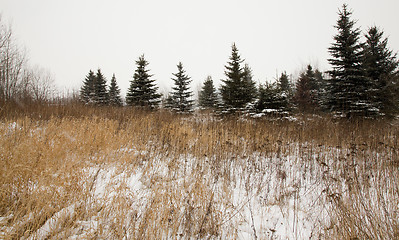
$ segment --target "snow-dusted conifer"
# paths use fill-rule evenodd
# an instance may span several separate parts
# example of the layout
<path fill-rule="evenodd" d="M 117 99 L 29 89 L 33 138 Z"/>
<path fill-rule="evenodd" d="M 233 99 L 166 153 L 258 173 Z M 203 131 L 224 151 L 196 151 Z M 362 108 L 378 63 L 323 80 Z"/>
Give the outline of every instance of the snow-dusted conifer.
<path fill-rule="evenodd" d="M 171 79 L 174 81 L 174 86 L 171 93 L 169 100 L 173 110 L 183 113 L 184 112 L 188 112 L 192 111 L 193 104 L 193 100 L 191 99 L 193 95 L 192 91 L 190 91 L 190 87 L 191 79 L 186 73 L 181 62 L 180 61 L 178 65 L 177 64 L 178 72 L 173 74 L 174 78 Z"/>
<path fill-rule="evenodd" d="M 316 77 L 316 74 L 311 65 L 308 65 L 306 71 L 301 73 L 299 78 L 296 84 L 295 95 L 294 93 L 293 99 L 297 107 L 300 112 L 315 112 L 318 107 L 318 96 L 319 88 L 318 90 L 319 85 L 318 81 Z"/>
<path fill-rule="evenodd" d="M 327 96 L 325 104 L 329 110 L 349 117 L 356 116 L 374 115 L 376 109 L 368 98 L 367 91 L 371 88 L 370 81 L 366 78 L 362 64 L 363 56 L 362 45 L 359 41 L 360 36 L 360 32 L 359 28 L 355 28 L 355 21 L 350 19 L 352 12 L 347 9 L 347 5 L 343 5 L 343 9 L 339 11 L 339 18 L 335 27 L 338 31 L 337 35 L 333 36 L 335 41 L 329 49 L 332 58 L 328 59 L 333 69 L 328 72 L 331 77 L 328 81 L 327 90 Z"/>
<path fill-rule="evenodd" d="M 225 71 L 226 79 L 221 81 L 223 82 L 220 88 L 221 95 L 224 106 L 230 110 L 242 109 L 256 97 L 256 88 L 255 84 L 252 79 L 252 71 L 247 64 L 244 68 L 240 66 L 243 62 L 237 48 L 234 43 L 232 46 L 232 52 L 230 58 L 230 60 L 225 67 Z"/>
<path fill-rule="evenodd" d="M 253 75 L 252 70 L 248 64 L 245 64 L 243 70 L 243 85 L 244 87 L 242 93 L 242 97 L 246 103 L 250 103 L 254 101 L 256 99 L 257 95 L 257 89 L 255 81 L 253 79 Z"/>
<path fill-rule="evenodd" d="M 282 90 L 277 81 L 273 83 L 267 83 L 259 87 L 259 96 L 257 101 L 255 105 L 255 109 L 259 112 L 267 113 L 272 114 L 286 114 L 290 110 L 286 92 Z"/>
<path fill-rule="evenodd" d="M 208 76 L 204 82 L 201 90 L 199 93 L 199 105 L 204 108 L 215 108 L 217 105 L 217 95 L 216 90 L 214 86 L 213 81 L 211 76 Z"/>
<path fill-rule="evenodd" d="M 95 78 L 94 86 L 95 92 L 94 101 L 96 105 L 107 105 L 108 103 L 108 96 L 106 80 L 100 69 L 98 69 Z"/>
<path fill-rule="evenodd" d="M 365 36 L 366 40 L 363 50 L 364 52 L 364 58 L 363 65 L 366 76 L 371 82 L 370 87 L 368 90 L 369 99 L 373 101 L 373 105 L 378 109 L 380 115 L 393 116 L 398 112 L 398 95 L 399 82 L 397 82 L 397 73 L 399 62 L 396 58 L 396 54 L 387 48 L 388 38 L 383 38 L 383 32 L 374 26 L 370 28 Z"/>
<path fill-rule="evenodd" d="M 151 79 L 152 75 L 150 74 L 148 69 L 146 69 L 149 63 L 145 59 L 143 54 L 136 62 L 137 68 L 135 72 L 126 96 L 126 104 L 131 106 L 135 106 L 146 107 L 153 109 L 158 107 L 160 100 L 161 95 L 157 93 L 157 88 L 155 84 L 155 80 Z"/>
<path fill-rule="evenodd" d="M 109 97 L 109 104 L 112 106 L 121 106 L 122 104 L 122 100 L 120 94 L 120 90 L 118 86 L 116 80 L 115 75 L 114 73 L 111 79 L 108 95 Z"/>
<path fill-rule="evenodd" d="M 83 103 L 88 104 L 92 104 L 94 103 L 95 89 L 95 85 L 96 77 L 93 71 L 91 70 L 90 70 L 84 81 L 82 86 L 80 90 L 80 98 Z"/>

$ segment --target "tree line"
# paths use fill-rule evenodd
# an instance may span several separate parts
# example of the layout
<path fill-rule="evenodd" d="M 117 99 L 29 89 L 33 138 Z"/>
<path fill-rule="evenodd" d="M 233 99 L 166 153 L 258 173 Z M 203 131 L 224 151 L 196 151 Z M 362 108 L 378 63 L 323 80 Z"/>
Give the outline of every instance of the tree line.
<path fill-rule="evenodd" d="M 225 67 L 225 78 L 219 88 L 215 87 L 211 76 L 206 77 L 198 96 L 199 107 L 227 112 L 248 111 L 256 113 L 284 115 L 294 111 L 307 113 L 326 112 L 332 112 L 338 115 L 347 117 L 358 116 L 395 116 L 399 109 L 399 97 L 398 62 L 396 53 L 388 48 L 388 38 L 384 38 L 384 32 L 375 26 L 370 27 L 364 35 L 366 42 L 361 42 L 362 33 L 360 29 L 355 26 L 356 21 L 351 19 L 352 12 L 345 4 L 338 12 L 339 17 L 335 26 L 337 33 L 334 37 L 334 41 L 328 49 L 331 56 L 328 60 L 333 69 L 323 73 L 309 64 L 294 83 L 285 71 L 272 83 L 267 83 L 256 86 L 250 66 L 244 62 L 240 55 L 236 43 L 232 45 L 231 55 Z M 142 54 L 136 62 L 137 67 L 126 96 L 126 105 L 143 107 L 154 109 L 161 107 L 168 108 L 178 112 L 192 112 L 194 107 L 193 93 L 190 89 L 191 78 L 187 75 L 181 62 L 177 64 L 177 72 L 172 74 L 174 85 L 171 92 L 163 99 L 147 67 L 149 63 Z M 90 70 L 80 91 L 81 99 L 85 104 L 106 105 L 122 105 L 122 99 L 114 75 L 111 80 L 111 84 L 107 92 L 105 79 L 100 70 L 95 74 Z"/>

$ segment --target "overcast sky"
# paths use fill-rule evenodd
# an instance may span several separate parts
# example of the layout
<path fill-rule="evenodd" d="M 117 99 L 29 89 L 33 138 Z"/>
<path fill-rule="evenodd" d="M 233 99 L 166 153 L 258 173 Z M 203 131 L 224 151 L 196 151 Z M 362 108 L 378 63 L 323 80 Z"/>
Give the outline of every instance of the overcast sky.
<path fill-rule="evenodd" d="M 328 69 L 328 48 L 333 41 L 334 27 L 338 18 L 337 12 L 345 2 L 354 12 L 352 18 L 358 20 L 358 25 L 364 32 L 369 27 L 375 25 L 381 27 L 389 39 L 389 47 L 396 52 L 399 48 L 399 0 L 393 0 L 279 0 L 272 1 L 262 0 L 145 0 L 139 1 L 105 0 L 0 0 L 0 9 L 3 21 L 11 23 L 15 35 L 22 46 L 26 47 L 31 64 L 47 68 L 54 76 L 59 89 L 79 89 L 90 68 L 94 71 L 100 68 L 109 81 L 114 73 L 124 96 L 136 67 L 135 62 L 142 53 L 150 63 L 149 68 L 156 79 L 161 92 L 167 92 L 172 85 L 171 74 L 177 71 L 177 62 L 182 62 L 188 74 L 194 80 L 192 85 L 194 92 L 209 74 L 217 85 L 224 76 L 224 67 L 231 53 L 231 44 L 235 42 L 241 55 L 253 70 L 255 80 L 262 83 L 272 80 L 283 71 L 295 75 L 309 63 L 314 65 L 323 71 Z"/>

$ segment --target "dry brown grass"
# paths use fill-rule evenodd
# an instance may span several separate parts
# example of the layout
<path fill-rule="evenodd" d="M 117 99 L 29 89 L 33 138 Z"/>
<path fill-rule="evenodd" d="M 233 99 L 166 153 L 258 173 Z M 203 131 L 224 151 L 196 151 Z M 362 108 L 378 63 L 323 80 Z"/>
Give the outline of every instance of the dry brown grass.
<path fill-rule="evenodd" d="M 4 113 L 0 128 L 0 187 L 0 239 L 41 238 L 59 239 L 74 236 L 81 238 L 134 239 L 187 238 L 241 238 L 239 227 L 246 221 L 250 221 L 253 237 L 263 238 L 273 236 L 275 229 L 261 230 L 267 223 L 253 217 L 254 206 L 261 206 L 267 210 L 279 205 L 283 214 L 292 214 L 285 207 L 295 200 L 293 229 L 298 230 L 298 215 L 312 208 L 298 200 L 310 191 L 305 185 L 311 183 L 317 185 L 321 195 L 312 204 L 324 205 L 325 218 L 315 216 L 312 237 L 330 239 L 393 239 L 399 236 L 398 214 L 399 206 L 398 145 L 399 127 L 392 122 L 380 120 L 347 121 L 315 116 L 299 117 L 298 121 L 218 117 L 208 114 L 182 116 L 160 111 L 150 112 L 134 109 L 93 108 L 82 106 L 37 107 L 36 111 Z M 142 185 L 139 192 L 131 188 L 132 177 L 138 175 Z M 104 192 L 112 194 L 100 195 L 101 182 L 109 182 Z M 48 233 L 41 232 L 52 218 L 54 223 Z M 241 194 L 246 201 L 237 202 L 236 194 Z M 250 208 L 251 218 L 245 216 L 244 208 Z M 300 233 L 293 231 L 291 237 L 301 237 Z"/>

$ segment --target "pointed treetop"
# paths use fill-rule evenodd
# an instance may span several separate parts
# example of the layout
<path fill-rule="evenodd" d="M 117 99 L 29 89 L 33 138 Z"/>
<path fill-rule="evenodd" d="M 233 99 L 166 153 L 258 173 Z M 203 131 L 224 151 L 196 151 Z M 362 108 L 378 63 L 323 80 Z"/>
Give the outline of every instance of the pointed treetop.
<path fill-rule="evenodd" d="M 150 79 L 153 75 L 149 74 L 149 70 L 145 68 L 150 64 L 145 58 L 143 53 L 136 62 L 137 67 L 135 71 L 126 96 L 126 103 L 129 105 L 144 107 L 147 107 L 152 109 L 157 108 L 160 101 L 160 97 L 161 95 L 157 93 L 157 88 L 155 84 L 155 80 Z"/>
<path fill-rule="evenodd" d="M 192 110 L 193 104 L 193 100 L 190 99 L 193 95 L 190 89 L 191 78 L 186 74 L 182 64 L 180 61 L 177 65 L 178 71 L 177 73 L 173 73 L 174 78 L 171 79 L 174 81 L 174 87 L 172 87 L 172 92 L 170 96 L 168 101 L 169 101 L 168 105 L 178 112 L 189 112 Z"/>

